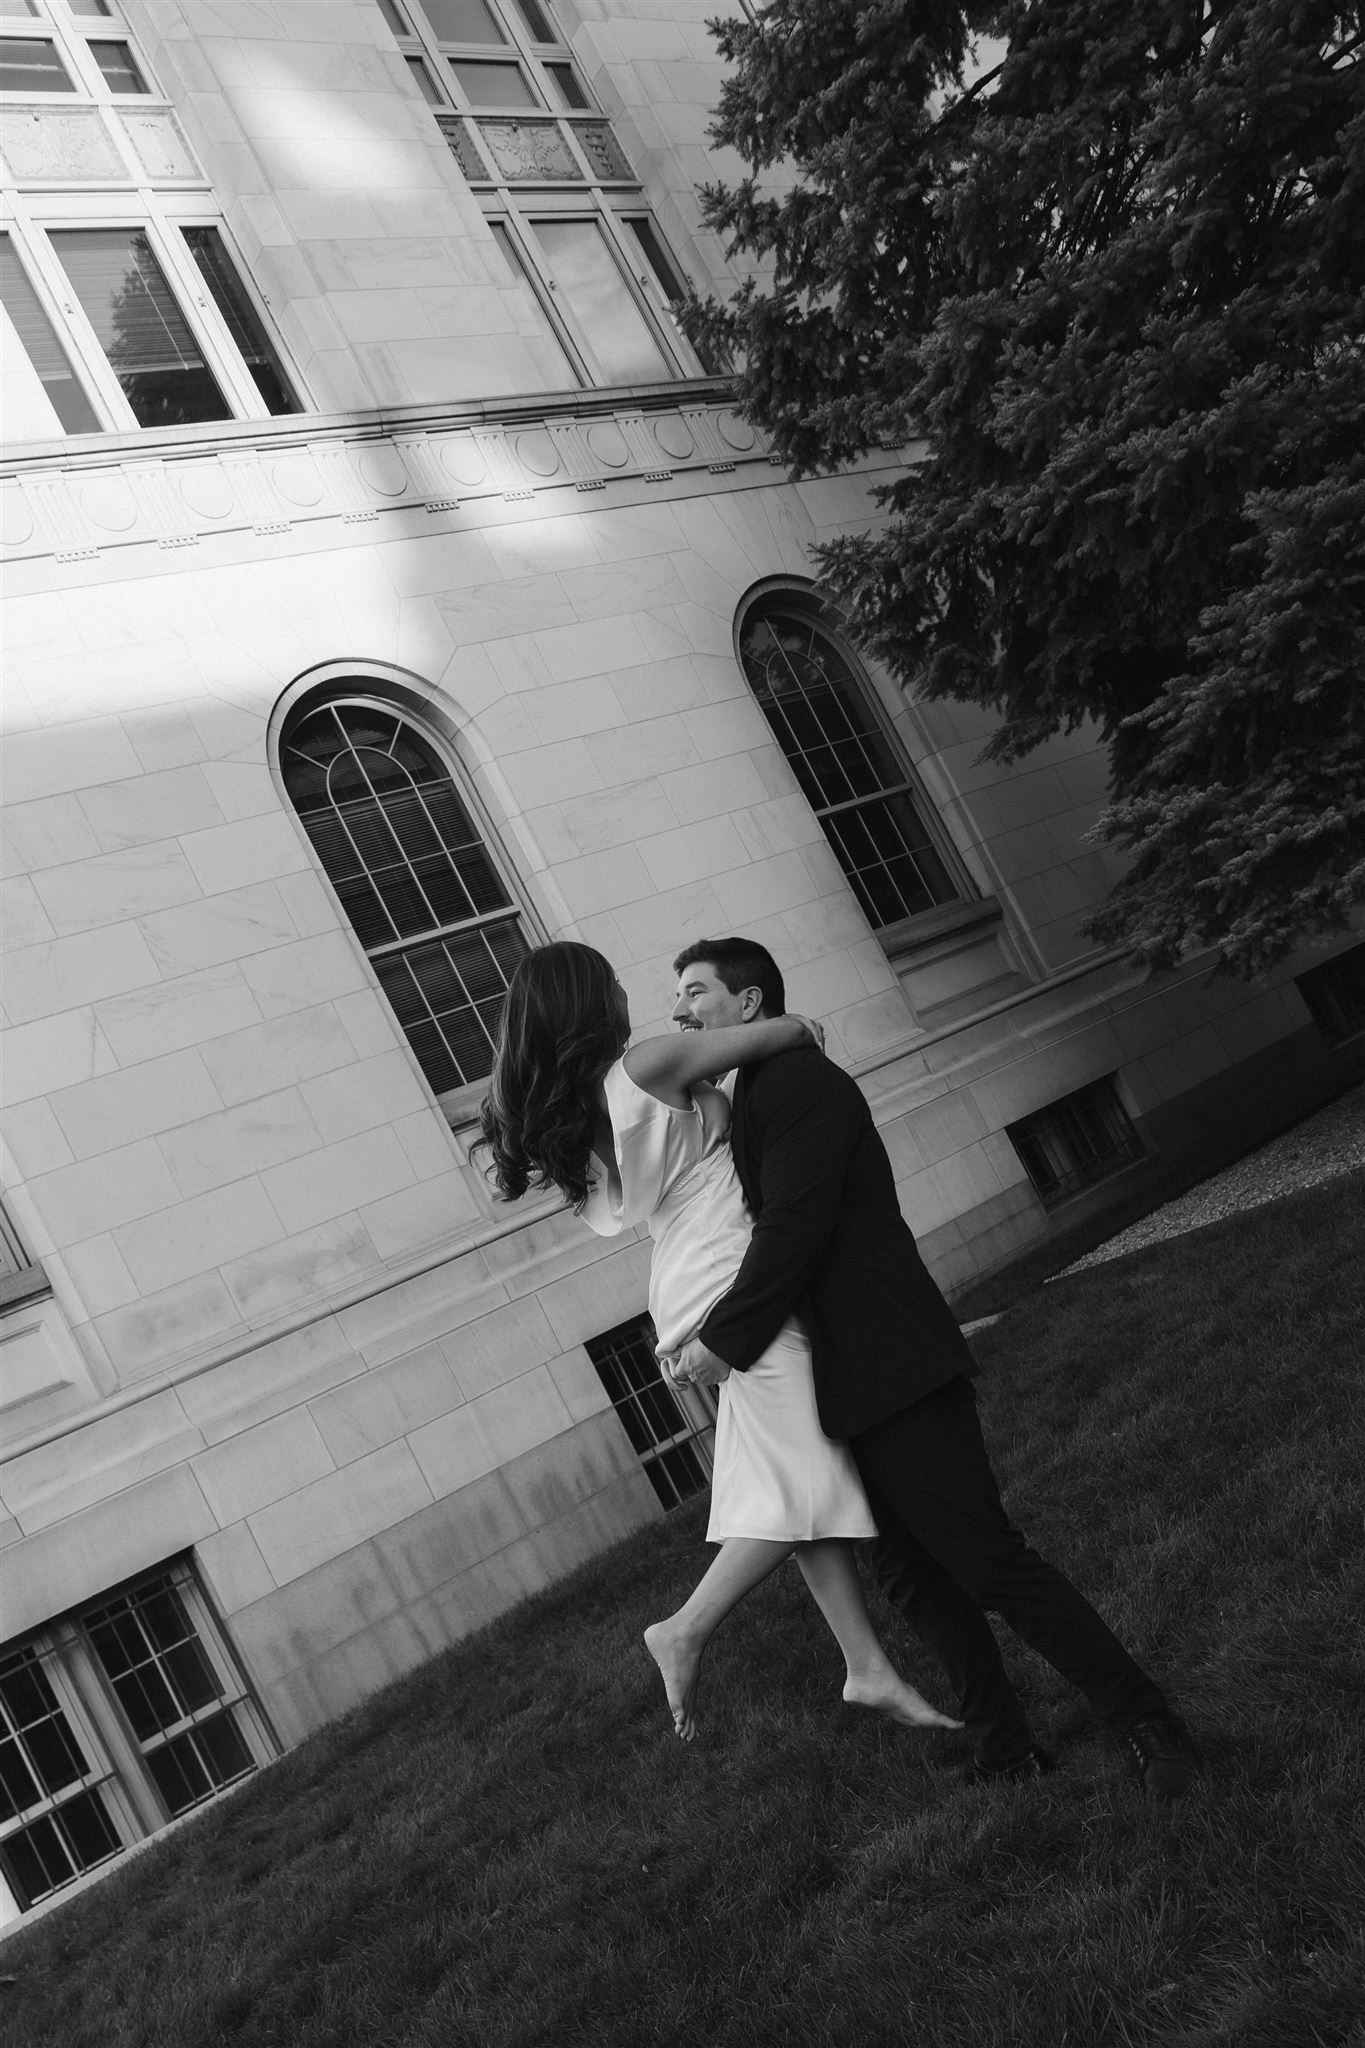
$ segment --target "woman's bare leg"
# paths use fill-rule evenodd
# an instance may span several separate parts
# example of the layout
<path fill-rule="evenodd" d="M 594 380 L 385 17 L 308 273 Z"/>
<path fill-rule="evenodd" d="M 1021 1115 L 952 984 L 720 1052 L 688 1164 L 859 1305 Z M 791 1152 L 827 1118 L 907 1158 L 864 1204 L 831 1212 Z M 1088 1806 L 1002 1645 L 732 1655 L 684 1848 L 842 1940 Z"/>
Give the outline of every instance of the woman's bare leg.
<path fill-rule="evenodd" d="M 903 1725 L 917 1727 L 961 1728 L 964 1724 L 937 1711 L 895 1670 L 871 1626 L 850 1543 L 825 1539 L 796 1545 L 797 1560 L 808 1588 L 844 1654 L 847 1672 L 843 1695 L 845 1701 L 882 1711 Z"/>
<path fill-rule="evenodd" d="M 682 1608 L 644 1631 L 644 1643 L 661 1670 L 677 1736 L 688 1743 L 694 1738 L 696 1693 L 702 1656 L 711 1635 L 736 1605 L 793 1552 L 793 1544 L 748 1538 L 731 1538 L 723 1542 L 714 1560 Z"/>

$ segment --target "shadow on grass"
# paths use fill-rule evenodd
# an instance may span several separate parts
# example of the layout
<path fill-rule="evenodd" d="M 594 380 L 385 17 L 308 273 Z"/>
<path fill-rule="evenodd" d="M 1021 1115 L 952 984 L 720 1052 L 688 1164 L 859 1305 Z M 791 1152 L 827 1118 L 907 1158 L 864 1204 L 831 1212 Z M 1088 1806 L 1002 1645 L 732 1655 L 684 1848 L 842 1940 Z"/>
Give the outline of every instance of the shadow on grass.
<path fill-rule="evenodd" d="M 788 1566 L 729 1623 L 707 1663 L 703 1737 L 688 1750 L 672 1740 L 638 1631 L 688 1589 L 703 1562 L 697 1508 L 650 1529 L 325 1730 L 215 1810 L 4 1946 L 2 1968 L 19 1979 L 0 2011 L 5 2040 L 39 2048 L 568 2048 L 568 2044 L 700 2043 L 715 2048 L 847 2048 L 915 2041 L 932 2048 L 1345 2048 L 1365 2006 L 1358 1816 L 1365 1804 L 1359 1733 L 1365 1596 L 1359 1502 L 1365 1176 L 1357 1175 L 1052 1284 L 977 1336 L 984 1420 L 1015 1515 L 1173 1689 L 1202 1737 L 1210 1768 L 1199 1794 L 1171 1812 L 1145 1806 L 1081 1699 L 1006 1638 L 1040 1736 L 1060 1755 L 1057 1777 L 1028 1788 L 964 1788 L 958 1737 L 913 1738 L 840 1706 L 838 1658 Z M 936 1673 L 894 1615 L 877 1614 L 900 1661 L 941 1699 Z"/>

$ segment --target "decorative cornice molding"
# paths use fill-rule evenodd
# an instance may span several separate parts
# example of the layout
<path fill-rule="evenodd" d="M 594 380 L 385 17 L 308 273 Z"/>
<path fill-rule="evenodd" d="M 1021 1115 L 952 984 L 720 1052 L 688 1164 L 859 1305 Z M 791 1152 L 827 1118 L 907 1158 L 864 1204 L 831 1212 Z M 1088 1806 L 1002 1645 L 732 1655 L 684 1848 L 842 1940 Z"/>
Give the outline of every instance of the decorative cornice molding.
<path fill-rule="evenodd" d="M 137 437 L 76 450 L 49 443 L 9 462 L 0 476 L 0 550 L 7 561 L 85 562 L 121 548 L 187 549 L 218 534 L 239 533 L 261 543 L 325 522 L 369 526 L 395 514 L 456 521 L 464 514 L 480 524 L 497 506 L 602 490 L 624 480 L 639 488 L 673 485 L 690 471 L 709 479 L 772 460 L 767 442 L 734 408 L 725 385 L 708 380 L 688 385 L 444 410 L 414 408 L 403 414 L 306 417 Z"/>

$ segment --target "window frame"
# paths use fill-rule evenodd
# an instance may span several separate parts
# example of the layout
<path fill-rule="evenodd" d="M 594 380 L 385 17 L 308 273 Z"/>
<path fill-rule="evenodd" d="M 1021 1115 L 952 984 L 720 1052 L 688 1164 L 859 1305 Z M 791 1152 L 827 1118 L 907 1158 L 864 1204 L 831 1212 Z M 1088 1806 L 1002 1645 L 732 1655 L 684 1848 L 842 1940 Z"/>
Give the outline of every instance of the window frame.
<path fill-rule="evenodd" d="M 270 413 L 180 229 L 208 225 L 216 229 L 244 291 L 276 355 L 301 414 L 313 410 L 310 395 L 214 199 L 189 193 L 157 194 L 144 188 L 87 190 L 78 196 L 45 191 L 9 192 L 0 203 L 0 232 L 8 232 L 21 267 L 70 357 L 77 378 L 101 422 L 100 428 L 62 438 L 88 445 L 107 434 L 145 435 L 224 426 L 226 421 L 188 422 L 164 428 L 141 426 L 95 330 L 70 281 L 53 237 L 69 231 L 113 230 L 144 234 L 176 303 L 226 401 L 229 420 L 260 420 L 296 416 Z"/>
<path fill-rule="evenodd" d="M 1101 1184 L 1144 1162 L 1150 1156 L 1118 1087 L 1117 1073 L 1098 1077 L 1006 1125 L 1005 1132 L 1043 1208 L 1052 1214 Z M 1062 1174 L 1040 1173 L 1024 1147 L 1038 1148 L 1050 1122 L 1054 1125 L 1078 1111 L 1093 1112 L 1101 1124 L 1113 1122 L 1108 1134 L 1114 1143 L 1111 1154 Z"/>
<path fill-rule="evenodd" d="M 628 163 L 622 176 L 607 175 L 578 136 L 579 128 L 612 126 L 554 14 L 550 0 L 540 0 L 540 10 L 557 33 L 555 40 L 537 43 L 515 0 L 484 0 L 505 38 L 501 44 L 476 44 L 439 38 L 418 1 L 401 7 L 410 27 L 401 35 L 378 8 L 408 65 L 418 59 L 440 98 L 432 100 L 414 80 L 412 86 L 432 112 L 486 217 L 508 225 L 530 279 L 532 294 L 587 388 L 618 388 L 600 369 L 594 350 L 536 244 L 534 220 L 568 215 L 593 219 L 603 233 L 609 255 L 662 358 L 667 382 L 710 375 L 682 332 L 673 306 L 621 216 L 646 218 L 682 289 L 687 277 L 654 214 L 640 180 Z M 579 180 L 512 178 L 501 171 L 479 132 L 481 122 L 492 120 L 553 128 L 567 143 L 583 174 Z M 451 62 L 516 62 L 532 93 L 526 107 L 476 105 L 451 68 Z M 588 103 L 580 109 L 563 105 L 552 67 L 568 67 Z M 463 168 L 466 154 L 485 162 L 486 176 Z"/>
<path fill-rule="evenodd" d="M 584 1349 L 664 1513 L 672 1513 L 706 1491 L 714 1466 L 716 1401 L 709 1389 L 672 1383 L 658 1370 L 655 1352 L 658 1337 L 651 1318 L 646 1312 L 585 1340 Z M 622 1351 L 633 1352 L 638 1360 L 647 1355 L 657 1375 L 659 1394 L 676 1410 L 682 1427 L 667 1436 L 654 1434 L 655 1423 L 642 1397 L 655 1389 L 652 1376 L 644 1387 L 627 1386 L 623 1393 L 613 1393 L 606 1369 Z M 680 1489 L 671 1463 L 680 1453 L 696 1461 L 696 1483 L 686 1493 Z M 629 1410 L 650 1440 L 639 1446 L 626 1416 Z"/>
<path fill-rule="evenodd" d="M 91 101 L 115 106 L 129 100 L 145 103 L 171 104 L 117 0 L 106 15 L 79 15 L 48 0 L 33 14 L 0 15 L 0 31 L 12 40 L 51 42 L 73 82 L 71 92 L 44 92 L 19 89 L 0 91 L 0 105 L 10 108 L 29 102 L 46 107 Z M 126 45 L 133 67 L 143 82 L 143 91 L 130 94 L 113 91 L 90 48 L 91 43 Z M 10 20 L 32 24 L 21 29 L 9 29 Z"/>
<path fill-rule="evenodd" d="M 489 1082 L 486 1074 L 444 1091 L 433 1087 L 376 972 L 373 959 L 378 953 L 388 957 L 430 942 L 435 938 L 502 922 L 515 922 L 528 949 L 544 942 L 542 922 L 536 913 L 447 719 L 429 694 L 416 701 L 416 693 L 395 679 L 387 688 L 384 677 L 342 667 L 331 678 L 311 685 L 277 707 L 271 738 L 271 762 L 284 805 L 297 829 L 316 874 L 334 906 L 340 928 L 349 935 L 365 965 L 375 993 L 419 1079 L 450 1128 L 456 1131 L 474 1124 Z M 352 704 L 407 722 L 438 757 L 478 833 L 483 850 L 508 896 L 508 910 L 474 917 L 459 927 L 439 927 L 369 949 L 359 935 L 306 829 L 287 784 L 284 757 L 291 733 L 301 722 L 323 708 Z"/>
<path fill-rule="evenodd" d="M 0 1199 L 0 1314 L 52 1292 L 51 1283 L 41 1262 L 31 1256 L 4 1203 Z"/>
<path fill-rule="evenodd" d="M 1327 1044 L 1334 1048 L 1351 1046 L 1365 1036 L 1365 1001 L 1352 985 L 1356 981 L 1365 984 L 1365 940 L 1344 949 L 1330 959 L 1316 963 L 1295 976 L 1295 986 L 1315 1026 Z"/>
<path fill-rule="evenodd" d="M 108 1871 L 130 1850 L 238 1786 L 279 1754 L 278 1742 L 195 1569 L 192 1556 L 185 1553 L 142 1571 L 2 1646 L 4 1658 L 34 1653 L 89 1766 L 79 1782 L 100 1791 L 119 1846 L 24 1906 L 1 1871 L 0 1877 L 24 1920 Z M 229 1711 L 253 1765 L 172 1814 L 145 1762 L 145 1750 L 120 1703 L 87 1631 L 90 1618 L 110 1604 L 163 1582 L 175 1588 L 221 1689 L 219 1711 Z M 4 1837 L 14 1835 L 63 1803 L 59 1792 L 3 1822 Z"/>
<path fill-rule="evenodd" d="M 875 939 L 890 958 L 896 955 L 928 923 L 976 902 L 978 894 L 942 820 L 921 784 L 873 675 L 841 628 L 838 616 L 808 585 L 789 580 L 770 581 L 748 594 L 737 614 L 734 631 L 735 658 L 746 687 L 798 789 L 808 805 Z M 851 673 L 860 704 L 902 775 L 900 782 L 889 783 L 870 796 L 819 809 L 802 788 L 789 757 L 754 688 L 743 657 L 744 637 L 752 622 L 769 610 L 785 610 L 803 614 L 831 640 Z M 877 924 L 864 907 L 835 842 L 825 827 L 824 818 L 897 796 L 906 797 L 955 893 L 888 924 Z"/>

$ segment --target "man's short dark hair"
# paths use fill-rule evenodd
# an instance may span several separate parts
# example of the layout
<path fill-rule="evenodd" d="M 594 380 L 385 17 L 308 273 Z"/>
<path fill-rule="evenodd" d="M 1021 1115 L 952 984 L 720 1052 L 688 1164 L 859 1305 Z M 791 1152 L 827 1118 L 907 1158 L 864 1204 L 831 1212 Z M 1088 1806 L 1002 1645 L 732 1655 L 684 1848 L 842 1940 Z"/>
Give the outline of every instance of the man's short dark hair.
<path fill-rule="evenodd" d="M 759 942 L 740 937 L 729 937 L 695 942 L 684 949 L 673 962 L 674 973 L 680 975 L 690 965 L 703 964 L 712 966 L 721 982 L 732 995 L 746 988 L 755 987 L 760 991 L 764 1011 L 771 1016 L 785 1015 L 785 988 L 782 974 L 770 952 Z"/>

